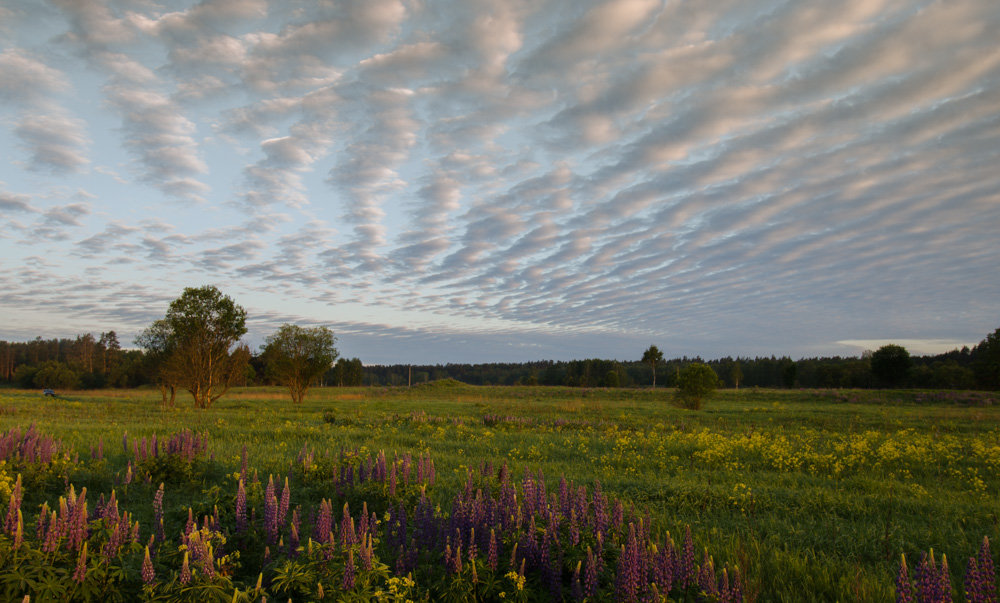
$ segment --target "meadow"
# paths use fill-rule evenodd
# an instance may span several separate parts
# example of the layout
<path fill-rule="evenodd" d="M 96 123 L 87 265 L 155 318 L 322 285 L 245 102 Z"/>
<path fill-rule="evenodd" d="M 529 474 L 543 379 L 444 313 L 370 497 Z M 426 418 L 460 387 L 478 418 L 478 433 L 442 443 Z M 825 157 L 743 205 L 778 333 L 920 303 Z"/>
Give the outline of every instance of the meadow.
<path fill-rule="evenodd" d="M 157 390 L 115 390 L 67 393 L 48 399 L 33 391 L 0 390 L 0 432 L 21 443 L 52 438 L 56 453 L 45 463 L 10 451 L 0 465 L 0 512 L 17 496 L 23 528 L 9 512 L 2 543 L 0 588 L 7 596 L 47 592 L 55 599 L 115 598 L 113 586 L 137 583 L 148 600 L 259 600 L 261 594 L 280 600 L 401 600 L 422 598 L 464 600 L 635 599 L 654 593 L 647 584 L 629 586 L 629 555 L 674 598 L 694 600 L 707 591 L 716 599 L 894 601 L 901 554 L 914 570 L 923 552 L 947 555 L 954 598 L 962 600 L 967 559 L 1000 535 L 1000 412 L 995 394 L 971 392 L 820 390 L 728 390 L 716 392 L 700 412 L 676 408 L 669 390 L 485 387 L 439 382 L 411 388 L 316 388 L 297 406 L 281 388 L 235 389 L 208 410 L 196 410 L 179 394 L 176 408 L 161 407 Z M 80 543 L 64 530 L 65 545 L 42 543 L 86 486 L 90 533 L 112 564 L 86 558 L 80 575 Z M 404 553 L 412 545 L 426 545 L 417 560 Z M 475 510 L 493 504 L 489 522 Z M 155 579 L 139 581 L 148 567 Z M 53 566 L 47 573 L 29 565 Z"/>

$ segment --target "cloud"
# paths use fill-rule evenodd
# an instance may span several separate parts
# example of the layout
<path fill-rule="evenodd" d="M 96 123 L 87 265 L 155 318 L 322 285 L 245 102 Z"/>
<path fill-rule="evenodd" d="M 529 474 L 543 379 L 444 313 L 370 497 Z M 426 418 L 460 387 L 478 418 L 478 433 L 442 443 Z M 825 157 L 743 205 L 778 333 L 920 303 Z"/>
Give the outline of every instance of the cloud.
<path fill-rule="evenodd" d="M 499 341 L 528 341 L 517 353 L 605 355 L 602 337 L 621 355 L 655 341 L 669 352 L 711 354 L 855 351 L 841 342 L 905 334 L 911 339 L 973 341 L 995 318 L 999 176 L 995 169 L 1000 131 L 1000 53 L 994 40 L 1000 12 L 990 1 L 852 0 L 845 3 L 615 0 L 546 3 L 471 1 L 442 6 L 403 1 L 300 3 L 230 0 L 171 6 L 58 1 L 51 5 L 4 4 L 17 21 L 0 53 L 0 108 L 19 152 L 2 178 L 32 196 L 4 193 L 4 256 L 19 264 L 43 241 L 54 264 L 24 275 L 74 287 L 72 275 L 103 271 L 110 291 L 140 270 L 160 283 L 136 304 L 144 308 L 191 281 L 237 282 L 265 317 L 310 321 L 334 313 L 373 357 L 388 358 L 376 345 L 471 357 L 508 354 Z M 101 192 L 97 198 L 72 198 L 78 187 Z M 138 183 L 165 195 L 143 195 Z M 83 202 L 89 214 L 68 209 Z"/>
<path fill-rule="evenodd" d="M 128 137 L 125 141 L 125 145 L 137 159 L 142 169 L 142 178 L 172 197 L 200 200 L 209 187 L 193 176 L 207 172 L 207 166 L 200 156 L 195 138 L 196 125 L 178 112 L 177 107 L 165 96 L 154 91 L 124 86 L 113 86 L 107 89 L 108 101 L 123 114 L 124 130 Z"/>
<path fill-rule="evenodd" d="M 87 146 L 88 140 L 84 133 L 86 127 L 83 120 L 69 116 L 57 108 L 43 113 L 28 113 L 19 122 L 15 129 L 15 133 L 31 154 L 31 168 L 37 170 L 48 170 L 56 172 L 69 172 L 78 171 L 89 164 L 89 160 L 80 150 Z"/>
<path fill-rule="evenodd" d="M 22 104 L 27 104 L 47 97 L 52 94 L 65 91 L 69 86 L 65 76 L 62 72 L 47 65 L 42 61 L 19 49 L 6 49 L 0 56 L 0 101 Z"/>
<path fill-rule="evenodd" d="M 4 191 L 0 191 L 0 208 L 5 212 L 14 212 L 33 213 L 39 211 L 31 205 L 31 199 L 28 195 L 11 193 Z"/>

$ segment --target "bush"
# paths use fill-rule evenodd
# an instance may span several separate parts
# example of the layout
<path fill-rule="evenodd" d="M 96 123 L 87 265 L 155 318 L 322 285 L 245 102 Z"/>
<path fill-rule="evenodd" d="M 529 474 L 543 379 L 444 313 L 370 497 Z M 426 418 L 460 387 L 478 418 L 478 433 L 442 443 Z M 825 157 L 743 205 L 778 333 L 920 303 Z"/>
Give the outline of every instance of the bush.
<path fill-rule="evenodd" d="M 718 386 L 718 377 L 711 367 L 703 363 L 692 363 L 681 370 L 678 379 L 677 401 L 679 406 L 689 409 L 696 410 L 701 408 L 705 397 L 712 393 Z"/>
<path fill-rule="evenodd" d="M 63 363 L 55 361 L 49 361 L 44 364 L 34 376 L 33 382 L 37 387 L 59 389 L 75 389 L 79 383 L 79 375 L 68 366 Z"/>

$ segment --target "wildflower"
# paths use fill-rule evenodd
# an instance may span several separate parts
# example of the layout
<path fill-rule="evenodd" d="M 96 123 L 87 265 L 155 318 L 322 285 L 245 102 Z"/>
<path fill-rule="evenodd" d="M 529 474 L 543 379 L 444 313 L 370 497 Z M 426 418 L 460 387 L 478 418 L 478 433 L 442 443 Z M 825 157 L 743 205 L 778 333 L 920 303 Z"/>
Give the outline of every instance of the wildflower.
<path fill-rule="evenodd" d="M 352 590 L 355 585 L 355 566 L 353 549 L 348 549 L 348 559 L 344 571 L 342 583 L 342 588 L 345 590 Z"/>
<path fill-rule="evenodd" d="M 72 579 L 77 582 L 83 584 L 87 570 L 87 544 L 85 541 L 79 554 L 77 564 Z"/>
<path fill-rule="evenodd" d="M 190 581 L 192 576 L 189 565 L 189 555 L 188 551 L 185 551 L 180 574 L 180 583 L 183 585 L 187 585 Z"/>
<path fill-rule="evenodd" d="M 244 531 L 247 527 L 246 504 L 246 495 L 243 478 L 238 481 L 238 487 L 236 501 L 236 524 L 235 528 L 237 533 Z"/>
<path fill-rule="evenodd" d="M 144 558 L 141 569 L 141 573 L 143 580 L 146 585 L 151 585 L 155 579 L 155 572 L 151 560 L 148 545 L 145 549 Z"/>
<path fill-rule="evenodd" d="M 495 532 L 492 528 L 490 531 L 490 538 L 487 556 L 487 565 L 492 571 L 496 571 L 498 563 L 498 552 Z"/>

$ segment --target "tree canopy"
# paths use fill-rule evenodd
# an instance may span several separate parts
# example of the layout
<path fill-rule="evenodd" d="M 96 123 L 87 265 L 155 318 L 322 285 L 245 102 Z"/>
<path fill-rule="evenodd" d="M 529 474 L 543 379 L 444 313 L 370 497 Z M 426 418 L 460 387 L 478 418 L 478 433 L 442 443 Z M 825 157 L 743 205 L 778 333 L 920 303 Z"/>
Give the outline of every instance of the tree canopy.
<path fill-rule="evenodd" d="M 306 328 L 295 325 L 285 324 L 275 333 L 267 338 L 263 354 L 268 373 L 274 378 L 288 387 L 294 403 L 301 403 L 309 387 L 329 370 L 338 356 L 338 352 L 334 346 L 336 339 L 333 332 L 325 327 Z"/>
<path fill-rule="evenodd" d="M 717 388 L 719 380 L 717 375 L 711 367 L 701 362 L 694 362 L 680 370 L 678 378 L 678 403 L 685 408 L 696 410 L 701 408 L 705 397 L 712 393 Z"/>
<path fill-rule="evenodd" d="M 973 362 L 972 366 L 977 384 L 981 387 L 993 389 L 1000 387 L 1000 328 L 998 328 L 977 345 L 972 351 Z"/>
<path fill-rule="evenodd" d="M 663 353 L 655 345 L 651 345 L 644 353 L 641 361 L 650 365 L 653 372 L 652 388 L 656 388 L 656 365 L 663 361 Z"/>
<path fill-rule="evenodd" d="M 888 344 L 881 347 L 871 355 L 871 370 L 874 377 L 882 384 L 889 386 L 897 386 L 905 380 L 912 368 L 912 360 L 908 352 L 904 347 L 894 344 Z"/>
<path fill-rule="evenodd" d="M 192 394 L 196 407 L 207 408 L 227 391 L 245 372 L 250 356 L 248 347 L 237 343 L 246 332 L 246 311 L 213 285 L 197 288 L 186 288 L 180 297 L 171 303 L 164 319 L 156 322 L 140 336 L 147 349 L 161 355 L 160 374 L 163 382 L 184 388 Z"/>

